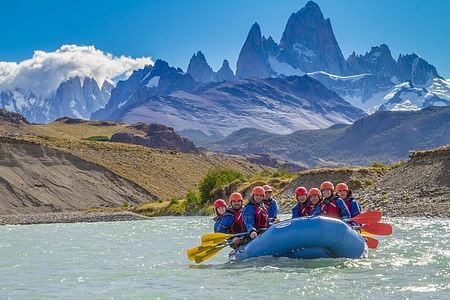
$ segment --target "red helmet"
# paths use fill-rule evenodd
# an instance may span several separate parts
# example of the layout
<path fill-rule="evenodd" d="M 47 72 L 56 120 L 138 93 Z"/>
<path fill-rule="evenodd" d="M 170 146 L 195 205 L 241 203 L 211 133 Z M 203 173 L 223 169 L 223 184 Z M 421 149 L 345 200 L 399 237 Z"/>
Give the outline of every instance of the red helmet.
<path fill-rule="evenodd" d="M 323 182 L 320 186 L 320 190 L 322 190 L 329 189 L 333 191 L 334 190 L 334 186 L 333 183 L 330 182 L 330 181 L 327 181 Z"/>
<path fill-rule="evenodd" d="M 308 193 L 307 189 L 304 187 L 297 187 L 295 190 L 295 195 L 298 196 L 303 195 L 307 195 Z"/>
<path fill-rule="evenodd" d="M 340 183 L 336 185 L 335 190 L 336 192 L 341 191 L 349 191 L 349 189 L 347 185 L 348 184 L 342 183 Z"/>
<path fill-rule="evenodd" d="M 251 194 L 254 195 L 260 195 L 264 196 L 265 191 L 263 187 L 259 186 L 255 186 L 252 190 Z"/>
<path fill-rule="evenodd" d="M 235 192 L 231 194 L 229 198 L 230 203 L 231 202 L 236 201 L 242 201 L 243 199 L 242 195 L 240 193 L 236 192 Z"/>
<path fill-rule="evenodd" d="M 308 193 L 308 196 L 315 196 L 313 195 L 319 196 L 321 195 L 321 191 L 319 189 L 315 188 L 311 188 Z"/>
<path fill-rule="evenodd" d="M 227 206 L 226 202 L 222 199 L 218 199 L 214 201 L 214 206 L 216 209 L 221 207 L 225 207 Z"/>
<path fill-rule="evenodd" d="M 263 186 L 263 188 L 266 192 L 270 192 L 268 191 L 272 192 L 272 187 L 271 186 L 266 184 L 266 185 Z"/>

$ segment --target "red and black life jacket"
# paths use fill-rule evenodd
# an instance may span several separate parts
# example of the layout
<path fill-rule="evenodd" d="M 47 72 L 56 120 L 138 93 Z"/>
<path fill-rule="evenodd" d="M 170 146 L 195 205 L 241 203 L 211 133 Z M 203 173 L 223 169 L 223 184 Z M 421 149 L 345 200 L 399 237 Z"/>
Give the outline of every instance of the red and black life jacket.
<path fill-rule="evenodd" d="M 305 205 L 299 204 L 300 215 L 301 217 L 305 216 L 309 216 L 311 212 L 311 207 L 312 209 L 311 205 Z"/>
<path fill-rule="evenodd" d="M 333 198 L 324 199 L 321 203 L 321 215 L 327 216 L 328 217 L 341 219 L 341 215 L 339 207 L 337 205 L 336 199 L 339 199 L 336 197 L 331 197 Z"/>
<path fill-rule="evenodd" d="M 252 202 L 250 203 L 254 206 L 255 214 L 255 221 L 254 225 L 255 229 L 259 230 L 260 229 L 267 229 L 268 227 L 269 220 L 268 211 L 266 206 L 264 203 L 260 204 L 261 205 Z"/>
<path fill-rule="evenodd" d="M 230 209 L 227 212 L 233 215 L 234 220 L 231 226 L 230 227 L 229 231 L 231 234 L 235 234 L 243 232 L 245 232 L 245 228 L 243 220 L 243 210 L 242 208 L 238 210 Z"/>

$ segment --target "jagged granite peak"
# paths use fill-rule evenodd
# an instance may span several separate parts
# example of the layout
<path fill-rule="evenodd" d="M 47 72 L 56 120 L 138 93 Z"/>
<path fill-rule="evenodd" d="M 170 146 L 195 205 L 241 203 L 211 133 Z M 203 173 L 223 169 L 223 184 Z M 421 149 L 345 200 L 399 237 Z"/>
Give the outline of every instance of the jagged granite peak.
<path fill-rule="evenodd" d="M 266 39 L 263 35 L 263 44 L 266 51 L 268 55 L 275 56 L 275 57 L 278 56 L 280 50 L 278 44 L 273 40 L 272 36 L 270 36 Z"/>
<path fill-rule="evenodd" d="M 228 60 L 225 59 L 220 69 L 217 71 L 216 76 L 216 80 L 219 82 L 231 80 L 235 80 L 235 76 L 229 65 L 229 64 Z"/>
<path fill-rule="evenodd" d="M 165 60 L 158 59 L 153 66 L 149 65 L 140 70 L 134 71 L 130 77 L 124 81 L 119 81 L 116 86 L 112 91 L 110 100 L 104 109 L 99 110 L 90 117 L 96 120 L 114 120 L 131 107 L 136 105 L 144 99 L 150 99 L 150 97 L 167 95 L 174 91 L 187 91 L 192 89 L 198 85 L 189 73 L 185 73 L 179 68 L 171 67 Z"/>
<path fill-rule="evenodd" d="M 414 53 L 405 55 L 400 54 L 397 61 L 397 76 L 400 81 L 410 81 L 414 84 L 420 86 L 426 86 L 432 83 L 433 78 L 442 78 L 437 72 L 436 68 L 425 60 Z"/>
<path fill-rule="evenodd" d="M 87 77 L 83 78 L 77 76 L 69 79 L 61 83 L 58 87 L 54 98 L 52 102 L 50 113 L 50 118 L 53 119 L 63 116 L 73 117 L 83 119 L 89 119 L 92 113 L 104 107 L 110 98 L 110 94 L 104 90 L 104 92 L 101 91 L 95 79 Z"/>
<path fill-rule="evenodd" d="M 351 74 L 357 74 L 368 73 L 373 74 L 379 76 L 384 76 L 390 78 L 396 75 L 396 61 L 394 60 L 388 47 L 386 44 L 381 44 L 380 46 L 376 46 L 372 47 L 370 51 L 365 53 L 365 55 L 356 55 L 354 51 L 347 60 L 348 69 Z"/>
<path fill-rule="evenodd" d="M 270 76 L 272 72 L 270 66 L 267 53 L 264 47 L 262 38 L 261 31 L 259 24 L 255 22 L 252 26 L 249 32 L 245 42 L 240 52 L 237 63 L 236 77 L 239 79 L 243 79 L 252 77 L 259 78 L 266 78 Z"/>
<path fill-rule="evenodd" d="M 347 65 L 337 42 L 329 19 L 325 19 L 318 5 L 314 1 L 309 1 L 304 7 L 297 12 L 291 15 L 284 30 L 280 43 L 281 52 L 279 59 L 284 62 L 292 66 L 305 72 L 324 71 L 334 74 L 340 75 L 347 74 Z"/>
<path fill-rule="evenodd" d="M 192 58 L 191 58 L 187 69 L 187 73 L 189 73 L 195 81 L 200 82 L 209 82 L 214 81 L 216 80 L 214 71 L 212 69 L 208 63 L 204 55 L 201 51 L 197 51 L 199 52 L 193 54 Z"/>

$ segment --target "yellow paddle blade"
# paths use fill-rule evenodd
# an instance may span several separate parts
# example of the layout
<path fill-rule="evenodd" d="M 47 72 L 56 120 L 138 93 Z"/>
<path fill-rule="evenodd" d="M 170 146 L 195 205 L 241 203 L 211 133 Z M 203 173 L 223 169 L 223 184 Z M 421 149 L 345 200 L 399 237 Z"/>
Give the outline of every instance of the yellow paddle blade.
<path fill-rule="evenodd" d="M 228 245 L 222 245 L 224 246 L 215 247 L 200 253 L 194 256 L 194 259 L 197 264 L 201 263 L 209 259 L 214 256 L 224 248 Z"/>
<path fill-rule="evenodd" d="M 362 230 L 361 229 L 359 233 L 363 236 L 372 236 L 374 235 L 366 231 Z"/>
<path fill-rule="evenodd" d="M 187 250 L 187 256 L 190 261 L 194 260 L 194 256 L 200 253 L 215 247 L 217 245 L 215 244 L 214 244 L 210 246 L 199 246 L 191 248 Z"/>
<path fill-rule="evenodd" d="M 207 242 L 214 241 L 223 241 L 232 237 L 234 235 L 222 233 L 209 233 L 204 235 L 201 238 L 202 244 Z"/>

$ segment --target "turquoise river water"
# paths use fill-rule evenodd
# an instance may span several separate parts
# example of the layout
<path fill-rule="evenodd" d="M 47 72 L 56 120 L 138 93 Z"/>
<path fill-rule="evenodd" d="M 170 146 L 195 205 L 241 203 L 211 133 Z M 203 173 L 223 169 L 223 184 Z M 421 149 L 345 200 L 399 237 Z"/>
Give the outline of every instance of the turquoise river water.
<path fill-rule="evenodd" d="M 199 245 L 199 236 L 212 230 L 212 219 L 205 217 L 164 217 L 144 221 L 35 225 L 23 226 L 0 226 L 0 299 L 300 299 L 380 299 L 450 299 L 450 219 L 389 218 L 383 220 L 394 225 L 394 235 L 380 239 L 379 249 L 369 251 L 368 258 L 355 260 L 343 259 L 330 259 L 302 260 L 266 258 L 231 264 L 226 263 L 228 248 L 201 266 L 190 264 L 185 253 L 187 248 Z"/>

